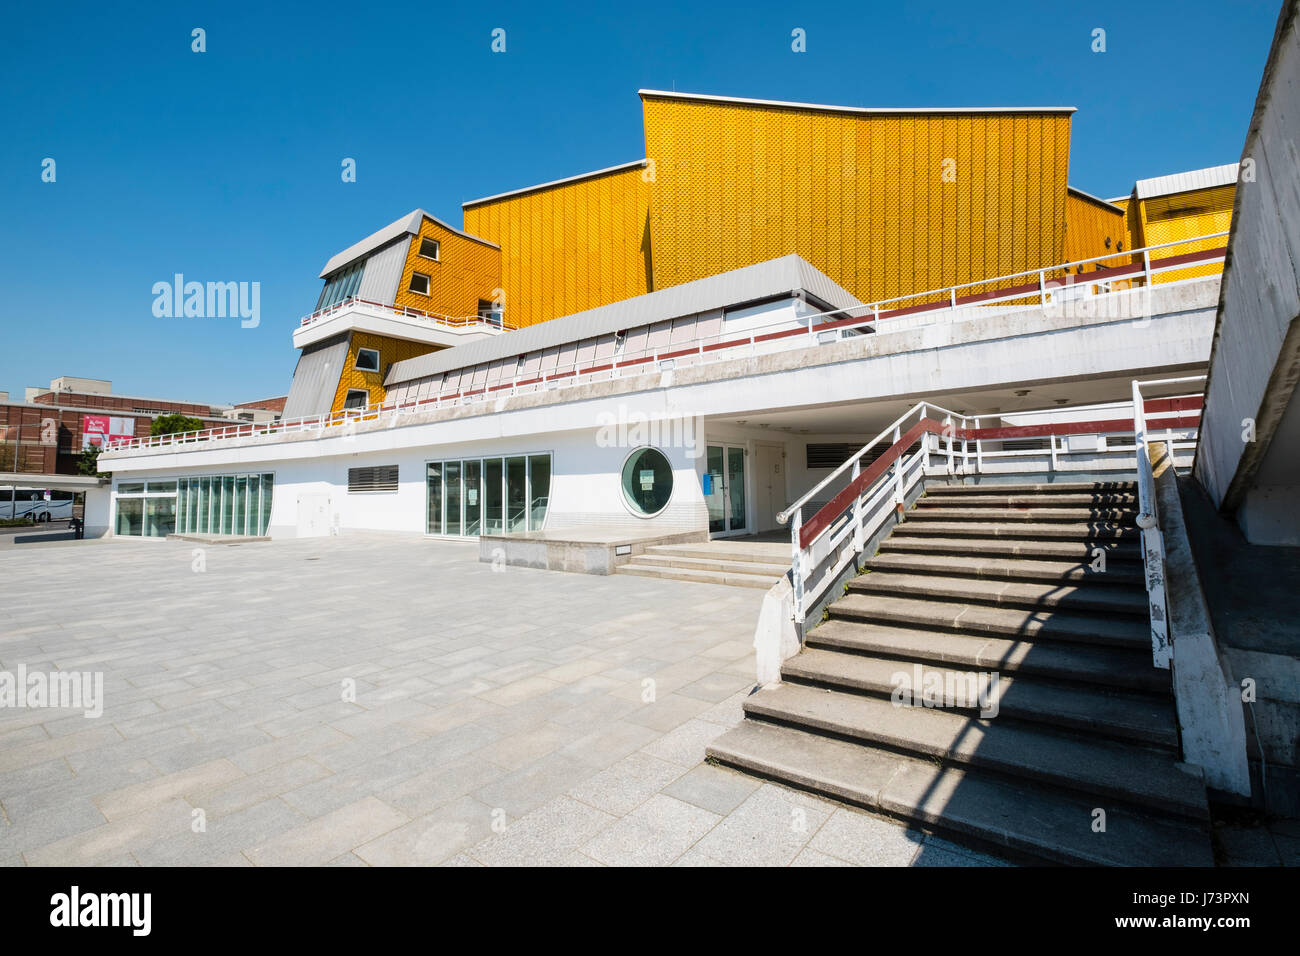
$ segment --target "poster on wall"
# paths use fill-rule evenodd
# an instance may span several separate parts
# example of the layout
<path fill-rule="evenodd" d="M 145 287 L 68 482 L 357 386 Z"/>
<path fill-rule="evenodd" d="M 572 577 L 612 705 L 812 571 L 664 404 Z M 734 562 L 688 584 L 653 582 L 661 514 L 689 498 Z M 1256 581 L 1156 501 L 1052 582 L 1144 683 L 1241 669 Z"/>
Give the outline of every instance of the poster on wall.
<path fill-rule="evenodd" d="M 96 415 L 82 415 L 82 449 L 84 450 L 92 446 L 102 446 L 108 441 L 134 437 L 135 419 L 127 417 L 115 417 Z"/>

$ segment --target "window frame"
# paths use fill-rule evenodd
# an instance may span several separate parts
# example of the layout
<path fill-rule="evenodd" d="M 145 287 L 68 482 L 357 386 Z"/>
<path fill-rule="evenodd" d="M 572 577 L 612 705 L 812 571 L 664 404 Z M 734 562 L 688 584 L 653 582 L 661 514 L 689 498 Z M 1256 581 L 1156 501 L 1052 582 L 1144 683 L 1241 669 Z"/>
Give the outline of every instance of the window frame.
<path fill-rule="evenodd" d="M 440 262 L 441 241 L 431 237 L 421 236 L 420 244 L 417 249 L 417 256 L 429 261 Z M 431 256 L 426 255 L 424 251 L 424 243 L 433 243 L 435 250 L 435 255 Z"/>
<path fill-rule="evenodd" d="M 343 411 L 357 410 L 366 408 L 370 403 L 370 395 L 369 390 L 363 389 L 349 388 L 346 393 L 343 407 Z M 359 406 L 350 406 L 347 404 L 350 398 L 353 394 L 360 394 L 364 396 L 365 400 L 363 404 Z"/>
<path fill-rule="evenodd" d="M 358 348 L 354 362 L 354 368 L 359 371 L 379 373 L 381 366 L 381 358 L 379 349 L 369 348 Z M 361 356 L 364 354 L 369 354 L 374 356 L 374 363 L 373 367 L 363 367 L 361 364 Z"/>
<path fill-rule="evenodd" d="M 418 295 L 429 297 L 431 293 L 431 276 L 428 274 L 412 270 L 411 277 L 408 283 L 407 292 Z M 424 279 L 424 291 L 420 291 L 414 288 L 413 285 L 417 277 Z"/>

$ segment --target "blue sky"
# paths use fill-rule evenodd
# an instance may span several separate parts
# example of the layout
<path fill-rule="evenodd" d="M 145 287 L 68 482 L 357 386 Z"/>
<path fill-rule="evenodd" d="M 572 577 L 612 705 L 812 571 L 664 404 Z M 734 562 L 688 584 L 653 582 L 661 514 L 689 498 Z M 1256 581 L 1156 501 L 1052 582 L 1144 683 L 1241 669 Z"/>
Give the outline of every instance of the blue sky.
<path fill-rule="evenodd" d="M 122 4 L 13 4 L 6 16 L 6 54 L 0 62 L 0 279 L 0 389 L 21 400 L 22 388 L 65 374 L 111 379 L 120 394 L 233 403 L 287 392 L 296 356 L 290 331 L 317 300 L 320 267 L 329 256 L 418 206 L 459 227 L 464 200 L 640 158 L 644 148 L 638 87 L 858 106 L 1074 106 L 1070 182 L 1103 197 L 1127 193 L 1135 179 L 1238 160 L 1279 7 L 1278 0 L 1221 2 L 965 3 L 662 3 L 600 7 L 587 4 L 169 4 L 153 13 Z M 156 318 L 151 288 L 178 273 L 199 280 L 260 282 L 261 324 L 248 330 L 235 319 Z M 340 181 L 342 158 L 357 159 L 357 183 Z M 491 53 L 491 30 L 506 29 L 507 53 Z M 190 51 L 194 27 L 206 29 L 207 53 Z M 807 53 L 790 52 L 793 28 L 807 33 Z M 1107 52 L 1092 53 L 1092 30 L 1106 29 Z M 40 181 L 45 157 L 56 160 L 56 182 Z"/>

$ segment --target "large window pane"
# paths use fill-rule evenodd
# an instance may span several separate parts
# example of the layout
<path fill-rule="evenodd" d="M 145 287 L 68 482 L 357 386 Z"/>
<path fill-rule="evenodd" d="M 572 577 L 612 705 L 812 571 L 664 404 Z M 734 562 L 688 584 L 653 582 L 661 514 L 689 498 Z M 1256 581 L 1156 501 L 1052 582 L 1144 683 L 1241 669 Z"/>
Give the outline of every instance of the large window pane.
<path fill-rule="evenodd" d="M 233 534 L 233 528 L 234 476 L 226 476 L 221 479 L 222 487 L 221 534 Z"/>
<path fill-rule="evenodd" d="M 187 489 L 188 483 L 187 479 L 180 479 L 178 483 L 178 493 L 176 501 L 176 530 L 180 533 L 185 533 L 185 518 L 187 511 Z"/>
<path fill-rule="evenodd" d="M 233 506 L 233 533 L 241 536 L 247 534 L 246 520 L 247 514 L 246 500 L 247 490 L 247 480 L 245 476 L 236 476 L 234 483 L 235 488 Z"/>
<path fill-rule="evenodd" d="M 506 477 L 508 518 L 508 532 L 524 531 L 527 523 L 526 460 L 523 456 L 507 459 Z"/>
<path fill-rule="evenodd" d="M 142 532 L 143 514 L 143 499 L 137 498 L 118 498 L 117 503 L 117 511 L 116 534 L 123 535 L 139 536 Z"/>
<path fill-rule="evenodd" d="M 482 463 L 478 461 L 464 461 L 463 466 L 464 508 L 464 535 L 469 536 L 480 535 L 482 503 Z"/>
<path fill-rule="evenodd" d="M 549 455 L 536 455 L 529 458 L 529 509 L 528 530 L 533 531 L 541 530 L 544 524 L 549 502 L 549 489 L 551 477 L 551 464 Z"/>
<path fill-rule="evenodd" d="M 460 462 L 445 462 L 444 471 L 446 510 L 445 522 L 446 534 L 451 535 L 459 535 L 461 531 L 461 497 Z"/>
<path fill-rule="evenodd" d="M 427 496 L 427 512 L 426 531 L 430 534 L 443 534 L 442 517 L 443 512 L 442 503 L 442 475 L 443 463 L 439 462 L 428 463 L 426 480 Z"/>
<path fill-rule="evenodd" d="M 188 482 L 187 493 L 187 501 L 185 531 L 189 533 L 197 532 L 200 485 L 199 479 L 192 479 Z"/>
<path fill-rule="evenodd" d="M 489 535 L 500 534 L 503 529 L 503 461 L 499 458 L 484 460 L 484 496 L 485 504 L 483 533 Z"/>
<path fill-rule="evenodd" d="M 209 533 L 211 529 L 212 495 L 213 480 L 209 477 L 202 477 L 200 483 L 201 498 L 199 505 L 199 517 L 198 532 L 204 534 Z"/>
<path fill-rule="evenodd" d="M 260 475 L 250 475 L 247 479 L 248 534 L 256 536 L 262 534 L 260 491 Z"/>
<path fill-rule="evenodd" d="M 151 497 L 144 498 L 145 508 L 145 535 L 153 537 L 163 537 L 174 532 L 175 528 L 175 513 L 176 499 L 170 496 L 162 497 Z"/>
<path fill-rule="evenodd" d="M 261 477 L 261 526 L 259 530 L 260 535 L 266 536 L 269 526 L 273 496 L 274 475 L 270 473 L 264 473 Z"/>

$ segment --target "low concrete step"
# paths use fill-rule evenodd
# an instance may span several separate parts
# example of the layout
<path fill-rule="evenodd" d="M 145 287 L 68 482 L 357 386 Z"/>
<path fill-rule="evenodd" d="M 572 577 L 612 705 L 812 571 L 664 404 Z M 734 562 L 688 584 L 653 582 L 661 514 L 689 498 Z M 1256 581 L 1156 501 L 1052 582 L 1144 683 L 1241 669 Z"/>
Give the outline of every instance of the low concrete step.
<path fill-rule="evenodd" d="M 983 769 L 1082 794 L 1129 803 L 1162 814 L 1172 814 L 1198 821 L 1208 821 L 1209 812 L 1203 779 L 1177 763 L 1169 753 L 1114 742 L 1071 737 L 1016 723 L 978 720 L 938 709 L 897 706 L 886 700 L 785 682 L 759 691 L 744 700 L 745 715 L 796 726 L 818 733 L 834 735 L 956 765 Z"/>
<path fill-rule="evenodd" d="M 1145 620 L 1150 613 L 1145 590 L 1085 584 L 1075 585 L 1058 583 L 1024 582 L 961 577 L 951 575 L 869 572 L 848 582 L 849 593 L 879 594 L 951 601 L 1005 608 L 1019 608 L 1044 612 L 1058 610 L 1088 613 L 1137 615 Z"/>
<path fill-rule="evenodd" d="M 983 702 L 973 694 L 959 711 L 969 717 L 978 715 L 983 703 L 996 708 L 996 719 L 1011 719 L 1174 750 L 1179 746 L 1172 702 L 1144 695 L 1099 692 L 1097 687 L 1057 684 L 1027 677 L 1002 675 L 996 668 L 960 669 L 929 664 L 916 664 L 809 647 L 785 662 L 781 671 L 784 680 L 816 684 L 889 700 L 897 687 L 909 687 L 920 694 L 931 681 L 935 687 L 962 687 L 985 695 Z M 969 684 L 970 674 L 976 674 L 986 683 Z M 998 674 L 995 683 L 986 675 Z"/>
<path fill-rule="evenodd" d="M 789 568 L 789 564 L 771 563 L 762 563 L 754 561 L 668 555 L 647 552 L 634 557 L 631 562 L 641 566 L 672 567 L 690 569 L 770 575 L 773 581 L 784 575 Z"/>
<path fill-rule="evenodd" d="M 1112 508 L 1064 508 L 1036 507 L 1019 509 L 1013 508 L 971 508 L 932 504 L 925 507 L 915 508 L 907 514 L 907 521 L 941 521 L 1002 522 L 1031 522 L 1037 524 L 1060 522 L 1076 525 L 1111 524 L 1124 526 L 1135 524 L 1137 511 Z"/>
<path fill-rule="evenodd" d="M 957 575 L 962 577 L 1009 581 L 1033 581 L 1140 587 L 1145 583 L 1141 567 L 1134 562 L 1107 561 L 1105 572 L 1093 571 L 1090 561 L 1072 561 L 1021 559 L 977 556 L 971 557 L 948 554 L 912 554 L 905 551 L 882 552 L 864 563 L 869 570 L 881 572 L 901 572 L 930 575 Z M 965 554 L 971 550 L 966 542 Z"/>
<path fill-rule="evenodd" d="M 794 786 L 962 837 L 1054 864 L 1132 866 L 1213 866 L 1213 855 L 1207 831 L 1195 823 L 1154 817 L 1119 806 L 1107 809 L 1106 833 L 1094 833 L 1091 826 L 1096 800 L 1079 798 L 1054 789 L 876 749 L 749 719 L 712 742 L 707 751 L 710 759 Z"/>
<path fill-rule="evenodd" d="M 1019 508 L 1058 507 L 1089 509 L 1099 507 L 1117 508 L 1123 510 L 1136 510 L 1138 506 L 1137 496 L 1130 494 L 1049 494 L 983 494 L 945 495 L 928 492 L 916 502 L 917 507 L 950 507 L 973 508 L 984 507 Z"/>
<path fill-rule="evenodd" d="M 828 607 L 829 618 L 881 623 L 910 627 L 933 628 L 970 634 L 1016 638 L 1023 641 L 1065 641 L 1148 650 L 1150 645 L 1149 624 L 1145 619 L 1127 615 L 1106 617 L 1062 611 L 1041 612 L 954 602 L 851 592 Z"/>
<path fill-rule="evenodd" d="M 770 589 L 776 582 L 776 577 L 766 575 L 735 572 L 642 565 L 635 562 L 617 566 L 615 573 L 652 577 L 664 579 L 762 589 Z"/>
<path fill-rule="evenodd" d="M 987 495 L 991 494 L 1012 495 L 1037 494 L 1137 494 L 1137 481 L 1104 481 L 1097 482 L 1019 483 L 1003 483 L 989 482 L 965 484 L 952 484 L 941 482 L 927 483 L 925 489 L 926 495 Z"/>
<path fill-rule="evenodd" d="M 1138 540 L 1113 540 L 1108 542 L 1035 539 L 961 537 L 945 537 L 930 534 L 912 535 L 911 529 L 905 524 L 897 527 L 891 536 L 881 543 L 880 552 L 902 552 L 944 555 L 967 555 L 976 554 L 991 557 L 1014 557 L 1033 560 L 1064 558 L 1090 562 L 1094 559 L 1093 551 L 1099 547 L 1105 550 L 1108 563 L 1121 563 L 1137 568 L 1140 577 L 1142 556 Z"/>
<path fill-rule="evenodd" d="M 1134 649 L 1047 642 L 1033 643 L 984 635 L 974 636 L 830 618 L 807 632 L 806 646 L 889 658 L 907 662 L 946 664 L 965 669 L 994 670 L 1007 674 L 1033 676 L 1118 689 L 1147 692 L 1167 697 L 1171 693 L 1170 672 L 1152 667 L 1150 646 Z"/>
<path fill-rule="evenodd" d="M 916 521 L 916 511 L 910 511 L 901 527 L 908 536 L 927 535 L 989 539 L 1000 538 L 1068 540 L 1077 544 L 1113 541 L 1137 543 L 1140 539 L 1139 529 L 1133 525 L 1118 525 L 1110 523 L 1081 522 L 1013 523 L 1000 522 L 992 523 L 986 520 L 938 520 L 932 516 Z"/>
<path fill-rule="evenodd" d="M 745 561 L 763 564 L 780 564 L 787 569 L 791 562 L 791 547 L 789 543 L 715 541 L 704 543 L 669 545 L 653 545 L 647 548 L 644 553 L 653 555 L 714 560 Z"/>

